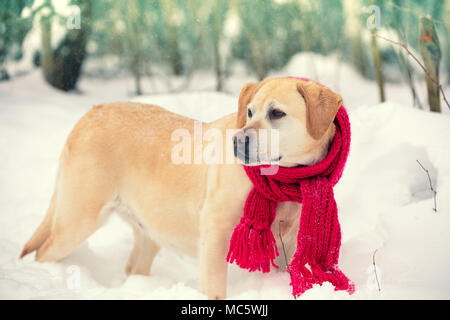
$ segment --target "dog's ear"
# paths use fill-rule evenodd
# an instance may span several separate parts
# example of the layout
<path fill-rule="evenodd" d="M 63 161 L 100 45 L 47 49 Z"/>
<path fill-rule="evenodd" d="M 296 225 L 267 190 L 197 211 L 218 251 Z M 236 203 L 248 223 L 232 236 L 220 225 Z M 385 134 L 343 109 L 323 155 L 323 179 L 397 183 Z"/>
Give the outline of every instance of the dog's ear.
<path fill-rule="evenodd" d="M 305 82 L 303 81 L 297 84 L 297 89 L 304 99 L 306 104 L 306 109 L 307 129 L 310 135 L 315 139 L 321 138 L 325 133 L 333 121 L 339 108 L 342 104 L 342 97 L 328 88 L 311 81 Z"/>
<path fill-rule="evenodd" d="M 237 124 L 237 128 L 241 128 L 246 124 L 247 116 L 247 105 L 249 104 L 259 87 L 259 83 L 258 83 L 250 82 L 252 83 L 247 83 L 241 90 L 238 102 Z"/>

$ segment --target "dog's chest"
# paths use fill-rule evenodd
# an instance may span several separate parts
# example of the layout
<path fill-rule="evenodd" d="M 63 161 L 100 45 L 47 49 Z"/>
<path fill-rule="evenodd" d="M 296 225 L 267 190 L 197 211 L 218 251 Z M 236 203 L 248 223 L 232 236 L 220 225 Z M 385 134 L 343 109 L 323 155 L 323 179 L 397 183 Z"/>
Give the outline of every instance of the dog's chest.
<path fill-rule="evenodd" d="M 293 224 L 298 224 L 300 216 L 301 208 L 301 204 L 294 202 L 279 202 L 277 209 L 276 218 L 274 224 L 279 223 L 282 232 L 286 232 Z"/>

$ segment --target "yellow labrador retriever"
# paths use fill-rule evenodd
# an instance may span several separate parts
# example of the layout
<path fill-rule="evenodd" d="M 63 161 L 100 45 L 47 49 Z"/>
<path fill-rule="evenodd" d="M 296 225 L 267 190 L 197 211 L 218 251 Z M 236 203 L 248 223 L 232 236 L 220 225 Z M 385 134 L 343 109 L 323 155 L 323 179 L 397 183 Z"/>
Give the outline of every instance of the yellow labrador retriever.
<path fill-rule="evenodd" d="M 245 201 L 252 186 L 240 163 L 174 163 L 173 150 L 178 143 L 173 138 L 173 132 L 182 129 L 194 135 L 196 121 L 165 110 L 158 106 L 135 103 L 113 103 L 94 107 L 75 126 L 69 136 L 62 151 L 55 189 L 45 218 L 23 249 L 21 257 L 36 250 L 36 260 L 40 262 L 60 260 L 71 252 L 102 225 L 112 211 L 117 212 L 129 222 L 134 230 L 135 244 L 126 267 L 126 274 L 149 274 L 152 262 L 161 246 L 199 257 L 201 291 L 211 299 L 222 299 L 226 297 L 227 277 L 226 257 L 231 234 L 242 215 Z M 242 135 L 251 129 L 277 129 L 279 140 L 279 166 L 311 165 L 324 158 L 335 131 L 333 120 L 341 104 L 341 97 L 327 88 L 315 83 L 292 78 L 269 78 L 261 82 L 246 84 L 240 92 L 238 112 L 210 123 L 202 124 L 204 131 L 213 128 L 223 133 L 225 153 L 234 153 L 250 165 L 258 164 L 249 158 L 246 147 L 244 154 L 235 151 L 242 142 Z M 276 235 L 281 232 L 289 260 L 295 250 L 300 210 L 300 204 L 286 202 L 279 205 L 273 231 Z M 227 129 L 239 129 L 234 137 L 225 134 Z M 284 221 L 278 231 L 280 218 Z"/>

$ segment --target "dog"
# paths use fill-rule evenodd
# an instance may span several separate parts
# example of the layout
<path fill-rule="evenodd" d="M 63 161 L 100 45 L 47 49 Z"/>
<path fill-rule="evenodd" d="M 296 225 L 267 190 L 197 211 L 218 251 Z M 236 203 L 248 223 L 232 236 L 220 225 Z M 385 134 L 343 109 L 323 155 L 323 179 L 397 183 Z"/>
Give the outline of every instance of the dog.
<path fill-rule="evenodd" d="M 174 130 L 181 129 L 193 134 L 195 120 L 172 113 L 158 106 L 135 103 L 114 103 L 95 106 L 80 119 L 69 135 L 60 156 L 55 188 L 44 220 L 23 248 L 20 258 L 36 250 L 35 259 L 40 262 L 57 261 L 65 257 L 100 227 L 112 212 L 116 212 L 131 224 L 134 234 L 135 242 L 125 270 L 127 274 L 149 274 L 154 257 L 161 247 L 167 248 L 199 258 L 200 289 L 210 299 L 225 299 L 227 289 L 227 252 L 232 231 L 241 218 L 246 199 L 253 186 L 239 161 L 253 166 L 259 164 L 257 156 L 250 156 L 248 133 L 252 130 L 277 130 L 279 138 L 277 164 L 285 167 L 312 165 L 325 157 L 335 132 L 333 121 L 343 99 L 328 88 L 314 82 L 293 78 L 269 78 L 259 82 L 246 84 L 239 93 L 238 112 L 209 123 L 204 123 L 202 128 L 219 130 L 225 138 L 227 129 L 235 129 L 235 134 L 227 137 L 223 149 L 225 153 L 232 152 L 241 160 L 232 164 L 216 163 L 177 164 L 172 161 L 172 150 L 177 144 L 171 137 Z M 271 231 L 282 236 L 288 260 L 295 251 L 301 204 L 290 202 L 279 203 L 276 217 Z M 283 265 L 284 257 L 278 257 L 277 264 Z M 256 155 L 262 141 L 256 140 Z"/>

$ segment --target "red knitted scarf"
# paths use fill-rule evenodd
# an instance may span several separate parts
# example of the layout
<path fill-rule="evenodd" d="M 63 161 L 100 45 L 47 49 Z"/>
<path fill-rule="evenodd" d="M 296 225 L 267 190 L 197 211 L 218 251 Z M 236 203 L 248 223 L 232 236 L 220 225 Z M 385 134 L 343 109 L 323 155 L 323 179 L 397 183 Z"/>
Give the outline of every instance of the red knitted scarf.
<path fill-rule="evenodd" d="M 332 283 L 336 290 L 347 290 L 350 294 L 354 292 L 354 284 L 337 268 L 341 238 L 340 225 L 338 220 L 337 207 L 333 193 L 333 186 L 337 183 L 341 176 L 348 156 L 350 143 L 350 124 L 345 108 L 341 106 L 334 121 L 336 132 L 326 157 L 318 163 L 310 166 L 289 168 L 285 167 L 278 167 L 277 173 L 273 175 L 261 175 L 261 166 L 243 166 L 254 186 L 247 197 L 244 209 L 244 215 L 234 230 L 231 238 L 227 261 L 238 265 L 251 271 L 270 272 L 270 263 L 275 267 L 274 259 L 279 255 L 275 239 L 271 231 L 271 226 L 275 218 L 278 202 L 289 201 L 302 203 L 301 215 L 297 240 L 297 249 L 289 265 L 289 269 L 294 296 L 299 296 L 315 284 L 321 284 L 326 281 Z"/>

